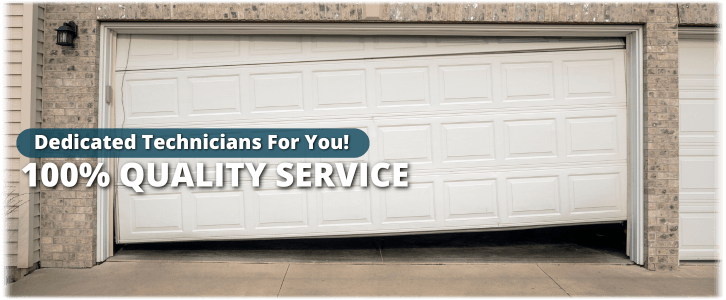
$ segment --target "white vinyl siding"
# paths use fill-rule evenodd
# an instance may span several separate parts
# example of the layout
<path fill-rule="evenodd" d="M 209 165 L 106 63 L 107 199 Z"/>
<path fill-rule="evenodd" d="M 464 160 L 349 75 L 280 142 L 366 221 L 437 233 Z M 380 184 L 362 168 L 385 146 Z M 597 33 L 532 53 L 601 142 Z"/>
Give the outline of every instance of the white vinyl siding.
<path fill-rule="evenodd" d="M 7 265 L 25 269 L 39 260 L 40 243 L 40 205 L 37 191 L 28 188 L 27 177 L 20 171 L 30 160 L 22 156 L 16 149 L 16 139 L 22 130 L 35 127 L 40 127 L 42 107 L 42 66 L 44 27 L 44 7 L 36 4 L 7 4 L 5 29 L 6 35 L 6 112 L 6 130 L 5 137 L 7 178 L 4 178 L 6 186 L 6 213 L 9 213 L 7 223 Z"/>

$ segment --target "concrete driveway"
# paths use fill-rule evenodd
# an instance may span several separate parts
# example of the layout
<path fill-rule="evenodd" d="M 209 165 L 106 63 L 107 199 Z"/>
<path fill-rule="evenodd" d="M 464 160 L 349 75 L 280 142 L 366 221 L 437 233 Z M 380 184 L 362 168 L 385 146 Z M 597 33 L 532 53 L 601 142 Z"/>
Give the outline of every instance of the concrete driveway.
<path fill-rule="evenodd" d="M 634 265 L 539 263 L 445 264 L 367 263 L 360 264 L 346 263 L 323 264 L 319 263 L 285 263 L 193 262 L 137 262 L 107 262 L 89 269 L 39 269 L 7 287 L 10 296 L 405 296 L 712 296 L 716 294 L 717 265 L 682 266 L 678 272 L 653 272 Z"/>

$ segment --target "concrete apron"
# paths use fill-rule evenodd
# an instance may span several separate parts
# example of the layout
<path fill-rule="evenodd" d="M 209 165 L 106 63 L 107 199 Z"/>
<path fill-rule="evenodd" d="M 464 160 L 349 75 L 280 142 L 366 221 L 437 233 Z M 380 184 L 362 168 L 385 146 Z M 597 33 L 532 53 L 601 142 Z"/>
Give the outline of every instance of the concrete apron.
<path fill-rule="evenodd" d="M 711 296 L 716 294 L 716 265 L 684 266 L 673 272 L 653 272 L 634 265 L 521 263 L 515 264 L 453 264 L 415 265 L 404 263 L 374 264 L 322 264 L 272 263 L 268 264 L 231 262 L 219 263 L 147 262 L 107 262 L 89 269 L 41 269 L 8 286 L 10 296 L 566 296 Z"/>

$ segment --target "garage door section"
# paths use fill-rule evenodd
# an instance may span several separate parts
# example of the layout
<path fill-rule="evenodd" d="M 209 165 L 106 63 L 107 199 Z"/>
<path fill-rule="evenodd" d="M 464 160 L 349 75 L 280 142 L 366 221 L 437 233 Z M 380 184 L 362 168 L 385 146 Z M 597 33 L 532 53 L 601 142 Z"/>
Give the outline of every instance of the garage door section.
<path fill-rule="evenodd" d="M 410 37 L 214 36 L 198 40 L 192 36 L 131 36 L 120 36 L 117 52 L 116 99 L 122 99 L 124 109 L 116 109 L 116 122 L 126 127 L 264 127 L 359 128 L 369 134 L 372 147 L 363 157 L 334 162 L 409 162 L 409 188 L 344 188 L 277 189 L 274 166 L 287 159 L 251 159 L 243 161 L 269 163 L 260 188 L 253 188 L 245 176 L 241 188 L 208 188 L 148 189 L 142 195 L 119 186 L 119 241 L 123 243 L 184 240 L 231 239 L 381 234 L 612 221 L 626 220 L 627 164 L 626 100 L 623 41 L 616 39 L 596 40 Z M 215 162 L 207 159 L 190 159 L 185 162 Z M 303 159 L 308 162 L 331 162 L 319 159 Z M 132 159 L 141 163 L 159 160 Z"/>
<path fill-rule="evenodd" d="M 717 59 L 717 44 L 714 39 L 692 38 L 680 38 L 679 43 L 679 83 L 680 107 L 679 165 L 680 169 L 679 224 L 680 249 L 678 257 L 682 260 L 719 260 L 718 237 L 717 239 L 719 196 L 718 186 L 719 178 L 718 161 L 719 145 L 718 141 L 719 115 L 721 108 L 718 97 L 720 63 Z"/>

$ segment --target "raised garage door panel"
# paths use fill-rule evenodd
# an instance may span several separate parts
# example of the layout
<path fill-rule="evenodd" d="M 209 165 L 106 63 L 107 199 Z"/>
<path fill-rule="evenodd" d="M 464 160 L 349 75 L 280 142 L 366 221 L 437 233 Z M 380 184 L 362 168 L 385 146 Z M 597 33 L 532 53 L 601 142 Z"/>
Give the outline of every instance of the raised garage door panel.
<path fill-rule="evenodd" d="M 603 50 L 496 54 L 462 54 L 366 59 L 350 59 L 339 61 L 306 61 L 269 64 L 117 71 L 117 100 L 123 95 L 124 110 L 117 110 L 117 120 L 124 120 L 124 127 L 338 127 L 359 128 L 367 132 L 372 142 L 368 153 L 359 158 L 338 160 L 344 162 L 410 162 L 409 188 L 350 188 L 277 189 L 274 166 L 287 159 L 252 159 L 243 161 L 269 163 L 260 188 L 252 188 L 249 178 L 243 176 L 241 188 L 208 189 L 180 188 L 136 194 L 131 189 L 119 187 L 120 242 L 139 242 L 174 240 L 257 238 L 409 232 L 626 220 L 627 169 L 626 110 L 623 49 Z M 134 50 L 134 40 L 131 53 L 178 56 L 175 51 Z M 390 47 L 416 44 L 407 39 L 386 41 Z M 283 52 L 273 38 L 267 38 L 266 50 Z M 348 51 L 346 44 L 332 44 L 332 53 Z M 301 49 L 310 49 L 312 41 L 303 39 Z M 210 159 L 188 160 L 192 162 L 215 162 Z M 306 159 L 298 161 L 329 162 L 321 159 Z M 206 177 L 213 178 L 215 173 L 209 168 Z M 146 220 L 160 213 L 159 220 Z M 521 43 L 526 50 L 534 45 Z"/>

